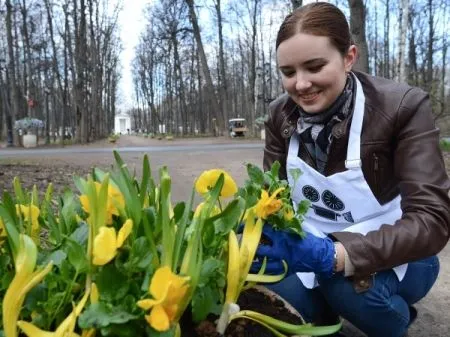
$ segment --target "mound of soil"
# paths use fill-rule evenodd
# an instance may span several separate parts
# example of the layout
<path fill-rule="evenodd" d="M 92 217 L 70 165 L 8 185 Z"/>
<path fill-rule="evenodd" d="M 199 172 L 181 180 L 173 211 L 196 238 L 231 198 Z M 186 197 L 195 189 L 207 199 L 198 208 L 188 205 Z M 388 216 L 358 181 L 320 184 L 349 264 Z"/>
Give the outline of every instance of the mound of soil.
<path fill-rule="evenodd" d="M 302 324 L 301 318 L 290 311 L 282 301 L 276 297 L 270 296 L 256 289 L 252 288 L 241 293 L 238 302 L 241 310 L 252 310 L 292 324 Z M 275 336 L 269 330 L 255 322 L 245 319 L 236 319 L 231 322 L 227 328 L 224 335 L 226 337 L 271 337 Z M 219 317 L 211 316 L 206 320 L 195 326 L 189 316 L 185 314 L 180 323 L 183 337 L 218 337 L 222 336 L 215 330 L 215 321 Z"/>

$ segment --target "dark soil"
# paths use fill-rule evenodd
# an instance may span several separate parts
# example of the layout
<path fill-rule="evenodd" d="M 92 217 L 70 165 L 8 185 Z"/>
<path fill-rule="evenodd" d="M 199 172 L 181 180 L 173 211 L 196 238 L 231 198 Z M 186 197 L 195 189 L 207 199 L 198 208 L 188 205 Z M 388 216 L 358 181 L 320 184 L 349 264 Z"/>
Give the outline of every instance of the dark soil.
<path fill-rule="evenodd" d="M 275 297 L 269 296 L 255 289 L 250 289 L 241 293 L 238 302 L 241 310 L 252 310 L 292 324 L 301 324 L 301 318 L 288 310 L 283 302 Z M 244 319 L 236 319 L 230 323 L 225 332 L 225 337 L 273 337 L 274 335 L 268 330 L 262 326 L 252 321 Z M 215 329 L 215 321 L 217 317 L 210 316 L 208 320 L 202 322 L 196 326 L 192 326 L 192 322 L 187 316 L 181 321 L 182 337 L 220 337 L 220 335 Z"/>

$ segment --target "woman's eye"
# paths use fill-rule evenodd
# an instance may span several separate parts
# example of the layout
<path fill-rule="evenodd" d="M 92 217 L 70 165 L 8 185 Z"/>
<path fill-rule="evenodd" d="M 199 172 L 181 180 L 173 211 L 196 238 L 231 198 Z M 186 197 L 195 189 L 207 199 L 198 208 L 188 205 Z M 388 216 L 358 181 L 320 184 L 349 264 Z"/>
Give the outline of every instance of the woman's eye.
<path fill-rule="evenodd" d="M 295 71 L 286 70 L 282 70 L 282 74 L 286 77 L 292 77 L 295 73 Z"/>
<path fill-rule="evenodd" d="M 315 73 L 319 72 L 323 67 L 325 65 L 317 65 L 319 66 L 314 66 L 307 69 L 311 72 L 314 73 Z"/>

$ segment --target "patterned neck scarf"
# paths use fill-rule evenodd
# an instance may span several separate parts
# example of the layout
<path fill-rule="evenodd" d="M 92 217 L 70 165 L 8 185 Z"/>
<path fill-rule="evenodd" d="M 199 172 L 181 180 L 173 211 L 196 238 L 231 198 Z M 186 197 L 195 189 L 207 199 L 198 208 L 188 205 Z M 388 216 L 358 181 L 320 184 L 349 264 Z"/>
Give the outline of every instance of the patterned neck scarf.
<path fill-rule="evenodd" d="M 352 110 L 354 92 L 355 88 L 353 76 L 349 75 L 347 78 L 346 84 L 342 93 L 328 109 L 318 114 L 309 114 L 304 111 L 298 105 L 299 117 L 297 123 L 297 131 L 311 156 L 315 162 L 318 171 L 323 174 L 326 166 L 329 151 L 332 140 L 332 129 L 336 124 L 345 120 Z"/>

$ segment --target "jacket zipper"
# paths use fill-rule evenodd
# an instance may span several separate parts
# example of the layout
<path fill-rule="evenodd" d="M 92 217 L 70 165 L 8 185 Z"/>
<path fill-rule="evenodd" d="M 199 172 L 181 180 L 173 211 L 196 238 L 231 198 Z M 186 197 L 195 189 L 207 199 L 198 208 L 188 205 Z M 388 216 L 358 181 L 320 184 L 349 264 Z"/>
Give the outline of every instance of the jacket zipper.
<path fill-rule="evenodd" d="M 374 163 L 373 161 L 374 167 L 373 166 L 374 172 L 374 179 L 375 189 L 376 193 L 379 193 L 378 179 L 379 171 L 379 159 L 375 152 L 374 154 L 373 152 L 373 157 Z"/>

